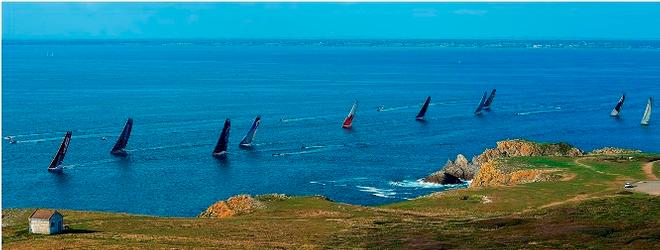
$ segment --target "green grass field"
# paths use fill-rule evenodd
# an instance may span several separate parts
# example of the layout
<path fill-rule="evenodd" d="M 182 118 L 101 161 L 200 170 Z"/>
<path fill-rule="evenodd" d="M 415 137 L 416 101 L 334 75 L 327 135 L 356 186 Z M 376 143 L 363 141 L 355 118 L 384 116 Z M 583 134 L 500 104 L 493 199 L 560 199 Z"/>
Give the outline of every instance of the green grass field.
<path fill-rule="evenodd" d="M 250 214 L 221 219 L 209 218 L 168 218 L 109 213 L 74 211 L 64 210 L 65 222 L 72 229 L 68 233 L 49 236 L 27 234 L 27 218 L 33 209 L 3 209 L 3 249 L 48 249 L 71 248 L 121 249 L 142 248 L 223 248 L 227 249 L 246 248 L 424 248 L 623 248 L 656 249 L 660 244 L 660 197 L 626 191 L 622 187 L 624 182 L 644 179 L 642 164 L 658 155 L 637 154 L 630 160 L 625 156 L 604 156 L 575 158 L 561 157 L 524 157 L 507 159 L 506 165 L 519 169 L 551 169 L 561 176 L 560 180 L 490 188 L 473 188 L 443 192 L 408 201 L 376 207 L 367 207 L 336 203 L 321 197 L 291 197 L 287 199 L 256 198 L 266 206 Z M 654 171 L 658 175 L 657 162 Z"/>

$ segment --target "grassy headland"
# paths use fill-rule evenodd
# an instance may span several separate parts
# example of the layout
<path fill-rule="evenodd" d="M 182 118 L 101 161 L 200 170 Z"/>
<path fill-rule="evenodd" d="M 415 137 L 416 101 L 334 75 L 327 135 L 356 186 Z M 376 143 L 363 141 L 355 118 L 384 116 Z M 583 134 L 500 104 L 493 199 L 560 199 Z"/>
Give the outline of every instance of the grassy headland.
<path fill-rule="evenodd" d="M 124 214 L 63 210 L 65 221 L 71 229 L 68 233 L 50 236 L 32 235 L 27 232 L 27 218 L 33 209 L 3 209 L 3 249 L 48 249 L 71 248 L 123 249 L 138 248 L 434 248 L 617 248 L 653 249 L 660 246 L 660 197 L 623 190 L 622 184 L 646 179 L 641 166 L 651 160 L 660 158 L 658 154 L 633 153 L 610 155 L 588 155 L 576 157 L 540 156 L 507 158 L 501 163 L 508 170 L 541 170 L 551 174 L 545 181 L 487 187 L 474 187 L 437 193 L 411 200 L 377 207 L 368 207 L 336 203 L 319 196 L 289 197 L 267 195 L 254 197 L 260 206 L 252 211 L 224 218 L 167 218 Z M 657 161 L 653 172 L 658 173 Z"/>

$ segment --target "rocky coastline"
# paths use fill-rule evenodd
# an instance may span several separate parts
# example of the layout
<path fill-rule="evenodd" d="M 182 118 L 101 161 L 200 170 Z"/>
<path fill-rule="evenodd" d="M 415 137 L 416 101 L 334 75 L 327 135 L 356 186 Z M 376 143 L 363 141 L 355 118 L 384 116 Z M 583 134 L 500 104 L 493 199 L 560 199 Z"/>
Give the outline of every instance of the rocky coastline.
<path fill-rule="evenodd" d="M 519 139 L 507 140 L 497 142 L 497 146 L 491 149 L 487 149 L 481 154 L 474 157 L 469 162 L 464 155 L 459 154 L 454 161 L 448 160 L 442 169 L 424 178 L 424 181 L 433 183 L 444 184 L 459 184 L 471 180 L 470 187 L 491 186 L 512 184 L 524 182 L 537 181 L 545 179 L 544 175 L 552 171 L 513 169 L 508 169 L 503 160 L 511 157 L 530 156 L 562 156 L 573 157 L 585 155 L 583 151 L 567 143 L 540 143 Z"/>

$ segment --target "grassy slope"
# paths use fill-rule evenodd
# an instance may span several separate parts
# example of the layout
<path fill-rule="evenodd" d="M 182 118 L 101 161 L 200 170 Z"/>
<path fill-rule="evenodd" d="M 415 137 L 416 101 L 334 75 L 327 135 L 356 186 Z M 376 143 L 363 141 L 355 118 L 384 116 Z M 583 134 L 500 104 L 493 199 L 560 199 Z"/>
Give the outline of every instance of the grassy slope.
<path fill-rule="evenodd" d="M 581 158 L 578 165 L 573 158 L 553 157 L 529 157 L 509 159 L 509 164 L 518 168 L 556 169 L 571 180 L 526 184 L 507 187 L 455 190 L 413 200 L 373 208 L 334 203 L 319 197 L 294 197 L 283 200 L 262 200 L 268 207 L 251 214 L 223 219 L 167 218 L 93 212 L 63 211 L 66 223 L 70 225 L 74 233 L 50 236 L 31 235 L 27 233 L 27 218 L 31 209 L 3 210 L 3 247 L 8 249 L 61 248 L 65 247 L 106 248 L 205 248 L 362 247 L 368 248 L 399 247 L 431 248 L 480 247 L 512 247 L 516 248 L 543 247 L 618 247 L 651 248 L 660 245 L 660 198 L 622 191 L 621 186 L 626 181 L 644 179 L 640 167 L 647 155 L 636 155 L 632 162 L 623 157 Z M 493 203 L 482 204 L 482 195 L 489 197 Z"/>

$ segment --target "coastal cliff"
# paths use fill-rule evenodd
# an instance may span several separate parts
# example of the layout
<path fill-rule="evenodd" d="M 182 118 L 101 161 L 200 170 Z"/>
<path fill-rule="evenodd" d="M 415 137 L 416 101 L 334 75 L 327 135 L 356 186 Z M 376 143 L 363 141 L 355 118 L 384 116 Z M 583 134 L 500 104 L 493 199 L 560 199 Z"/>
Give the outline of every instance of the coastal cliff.
<path fill-rule="evenodd" d="M 512 157 L 531 156 L 564 156 L 575 157 L 584 155 L 583 151 L 566 143 L 539 143 L 518 139 L 499 141 L 496 148 L 488 149 L 481 154 L 475 157 L 469 162 L 465 156 L 459 154 L 454 162 L 449 160 L 441 170 L 432 174 L 424 179 L 424 181 L 443 184 L 452 184 L 461 183 L 461 180 L 473 180 L 469 187 L 494 186 L 539 181 L 550 179 L 555 177 L 550 170 L 528 170 L 515 168 L 500 160 Z"/>

